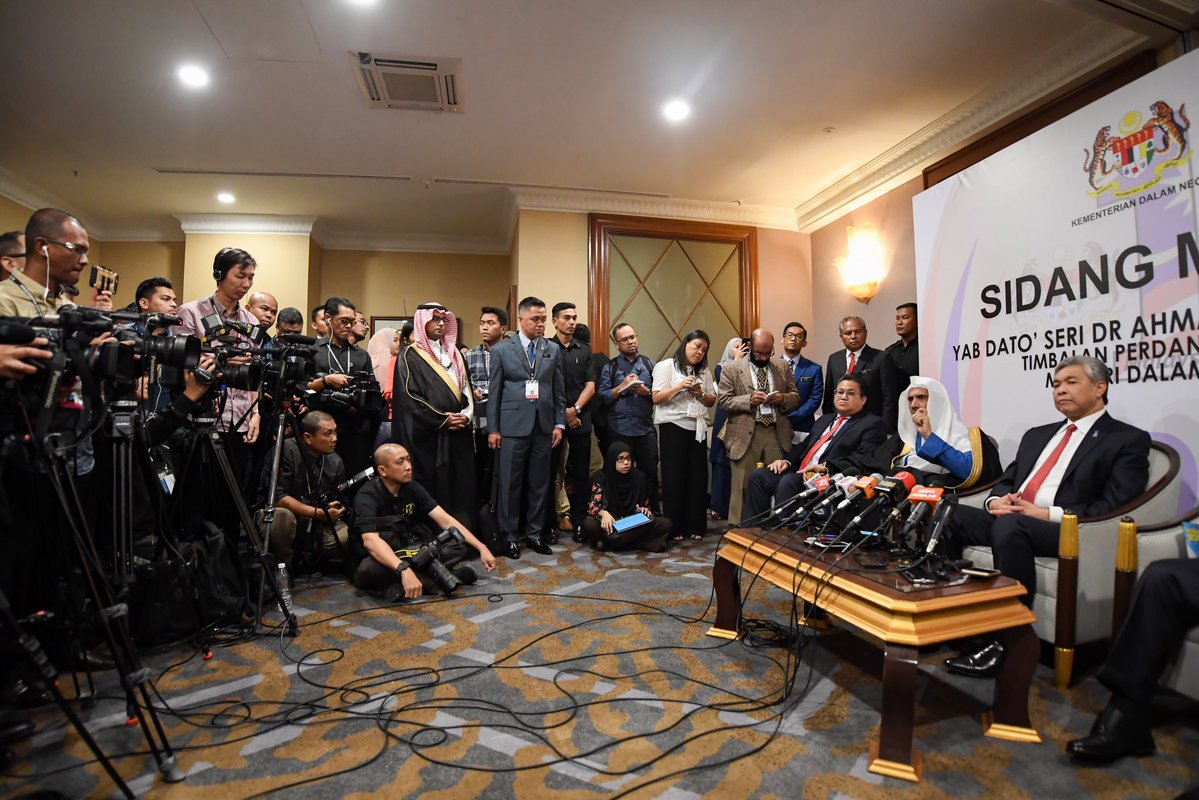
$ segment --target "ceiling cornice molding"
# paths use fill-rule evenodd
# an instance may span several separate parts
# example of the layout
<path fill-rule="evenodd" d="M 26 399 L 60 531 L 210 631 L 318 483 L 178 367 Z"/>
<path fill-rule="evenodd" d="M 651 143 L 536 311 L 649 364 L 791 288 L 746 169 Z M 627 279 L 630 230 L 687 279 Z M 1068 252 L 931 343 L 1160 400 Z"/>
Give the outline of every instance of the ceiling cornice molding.
<path fill-rule="evenodd" d="M 655 198 L 573 190 L 539 190 L 513 189 L 515 207 L 521 210 L 535 210 L 582 213 L 598 212 L 735 224 L 796 231 L 795 211 L 791 208 L 733 203 L 716 203 L 676 198 Z"/>
<path fill-rule="evenodd" d="M 292 216 L 249 214 L 174 214 L 185 234 L 252 234 L 297 235 L 310 236 L 317 217 L 312 216 Z"/>
<path fill-rule="evenodd" d="M 353 250 L 387 252 L 441 253 L 476 255 L 508 255 L 511 250 L 511 232 L 506 236 L 482 237 L 435 235 L 382 235 L 375 233 L 344 231 L 322 231 L 319 236 L 312 237 L 323 250 Z"/>
<path fill-rule="evenodd" d="M 989 129 L 1024 111 L 1041 99 L 1103 65 L 1111 63 L 1147 41 L 1144 36 L 1125 29 L 1106 29 L 1094 24 L 1100 31 L 1081 34 L 1040 61 L 1027 66 L 1020 74 L 976 95 L 844 177 L 794 209 L 800 232 L 810 233 L 828 222 L 853 210 L 857 201 L 864 202 L 886 189 L 915 176 L 920 170 Z"/>

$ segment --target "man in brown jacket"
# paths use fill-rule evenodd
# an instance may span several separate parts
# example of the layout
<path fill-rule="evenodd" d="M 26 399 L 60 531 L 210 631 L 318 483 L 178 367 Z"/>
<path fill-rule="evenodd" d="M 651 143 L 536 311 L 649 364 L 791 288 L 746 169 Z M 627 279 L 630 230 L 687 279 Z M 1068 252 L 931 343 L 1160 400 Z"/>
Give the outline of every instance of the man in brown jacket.
<path fill-rule="evenodd" d="M 723 367 L 716 404 L 728 414 L 727 421 L 721 434 L 729 455 L 732 476 L 729 520 L 740 520 L 747 478 L 759 464 L 772 462 L 783 457 L 791 447 L 792 425 L 786 414 L 798 407 L 800 400 L 789 365 L 782 358 L 773 355 L 774 336 L 766 329 L 757 329 L 752 332 L 749 359 L 737 359 Z"/>

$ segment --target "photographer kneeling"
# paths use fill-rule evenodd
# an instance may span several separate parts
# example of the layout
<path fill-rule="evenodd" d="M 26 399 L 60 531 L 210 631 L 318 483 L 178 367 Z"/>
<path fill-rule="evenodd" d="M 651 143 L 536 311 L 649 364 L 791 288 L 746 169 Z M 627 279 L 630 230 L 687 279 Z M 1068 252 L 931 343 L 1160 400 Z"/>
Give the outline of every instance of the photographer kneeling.
<path fill-rule="evenodd" d="M 314 526 L 330 537 L 328 523 L 333 523 L 337 535 L 344 543 L 347 533 L 344 525 L 339 522 L 346 510 L 339 501 L 333 501 L 323 508 L 312 504 L 313 499 L 336 488 L 345 479 L 345 467 L 341 458 L 334 452 L 338 441 L 338 425 L 331 415 L 322 411 L 309 411 L 300 421 L 301 444 L 293 438 L 284 439 L 274 500 L 275 516 L 266 533 L 270 551 L 279 562 L 287 563 L 289 574 L 294 574 L 292 562 L 297 534 L 310 532 Z M 262 476 L 262 489 L 264 496 L 269 490 L 274 459 L 269 457 Z M 260 510 L 257 521 L 261 524 L 263 515 Z M 330 539 L 328 544 L 336 546 Z"/>
<path fill-rule="evenodd" d="M 418 551 L 435 540 L 436 533 L 454 527 L 461 533 L 462 542 L 435 545 L 441 565 L 451 567 L 469 559 L 471 555 L 467 545 L 476 551 L 483 565 L 489 572 L 495 570 L 496 562 L 490 550 L 460 522 L 446 512 L 413 478 L 412 460 L 406 448 L 389 442 L 379 447 L 374 454 L 376 476 L 358 492 L 353 501 L 354 521 L 350 528 L 349 551 L 358 564 L 352 575 L 355 586 L 366 591 L 381 592 L 398 583 L 404 598 L 419 598 L 427 588 L 447 589 L 431 570 L 401 558 L 395 551 Z M 473 583 L 474 572 L 464 568 L 454 572 L 454 577 L 461 583 Z M 445 534 L 436 538 L 439 543 Z"/>

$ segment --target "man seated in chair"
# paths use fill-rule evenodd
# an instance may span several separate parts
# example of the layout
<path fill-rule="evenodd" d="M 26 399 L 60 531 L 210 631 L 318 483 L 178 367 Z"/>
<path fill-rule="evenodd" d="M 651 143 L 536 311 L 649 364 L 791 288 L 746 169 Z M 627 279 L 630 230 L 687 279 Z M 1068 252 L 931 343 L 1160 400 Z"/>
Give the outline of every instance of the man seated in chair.
<path fill-rule="evenodd" d="M 1147 432 L 1111 417 L 1106 411 L 1110 371 L 1100 360 L 1090 356 L 1071 356 L 1061 361 L 1054 370 L 1053 403 L 1065 419 L 1031 429 L 1021 439 L 1015 460 L 1009 465 L 981 509 L 962 506 L 951 523 L 953 545 L 991 546 L 996 568 L 1028 589 L 1021 601 L 1031 607 L 1037 589 L 1035 557 L 1058 555 L 1061 516 L 1068 510 L 1083 518 L 1103 515 L 1133 500 L 1147 489 L 1151 438 Z M 994 639 L 946 661 L 950 671 L 974 677 L 990 677 L 997 672 L 1003 657 L 1003 646 Z"/>
<path fill-rule="evenodd" d="M 741 524 L 761 524 L 762 518 L 771 508 L 771 498 L 776 509 L 786 508 L 789 501 L 803 491 L 805 474 L 816 472 L 841 472 L 851 468 L 849 459 L 866 457 L 887 439 L 885 426 L 881 418 L 867 411 L 868 399 L 865 380 L 853 374 L 842 376 L 832 394 L 835 412 L 820 417 L 805 440 L 793 446 L 787 456 L 753 472 L 748 480 Z"/>
<path fill-rule="evenodd" d="M 1069 755 L 1081 761 L 1109 762 L 1128 755 L 1147 756 L 1156 751 L 1147 715 L 1158 680 L 1177 653 L 1187 631 L 1199 625 L 1199 559 L 1163 559 L 1149 565 L 1139 581 L 1128 616 L 1098 677 L 1112 693 L 1109 703 L 1096 719 L 1088 736 L 1069 742 L 1066 748 Z"/>
<path fill-rule="evenodd" d="M 913 376 L 908 387 L 898 395 L 898 405 L 902 410 L 898 419 L 898 431 L 865 458 L 850 456 L 846 461 L 855 474 L 883 473 L 890 474 L 903 470 L 910 472 L 920 483 L 948 487 L 959 490 L 994 480 L 1002 471 L 998 449 L 979 427 L 968 427 L 959 419 L 952 406 L 947 390 L 939 381 L 921 376 Z"/>

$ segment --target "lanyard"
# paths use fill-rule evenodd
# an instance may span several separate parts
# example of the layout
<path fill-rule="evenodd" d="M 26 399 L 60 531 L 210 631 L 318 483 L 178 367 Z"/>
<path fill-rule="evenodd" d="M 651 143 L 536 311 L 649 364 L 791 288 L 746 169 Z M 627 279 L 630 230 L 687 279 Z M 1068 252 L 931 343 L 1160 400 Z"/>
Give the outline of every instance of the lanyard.
<path fill-rule="evenodd" d="M 33 305 L 34 309 L 33 315 L 35 318 L 43 316 L 41 310 L 35 297 L 25 285 L 14 276 L 10 276 L 10 280 L 18 286 L 30 301 Z M 47 287 L 43 298 L 49 305 L 49 291 Z"/>
<path fill-rule="evenodd" d="M 333 365 L 337 368 L 338 371 L 346 374 L 350 374 L 350 367 L 352 364 L 352 358 L 347 349 L 347 358 L 346 367 L 343 369 L 340 362 L 337 358 L 332 349 L 331 344 L 327 342 L 326 347 Z"/>

